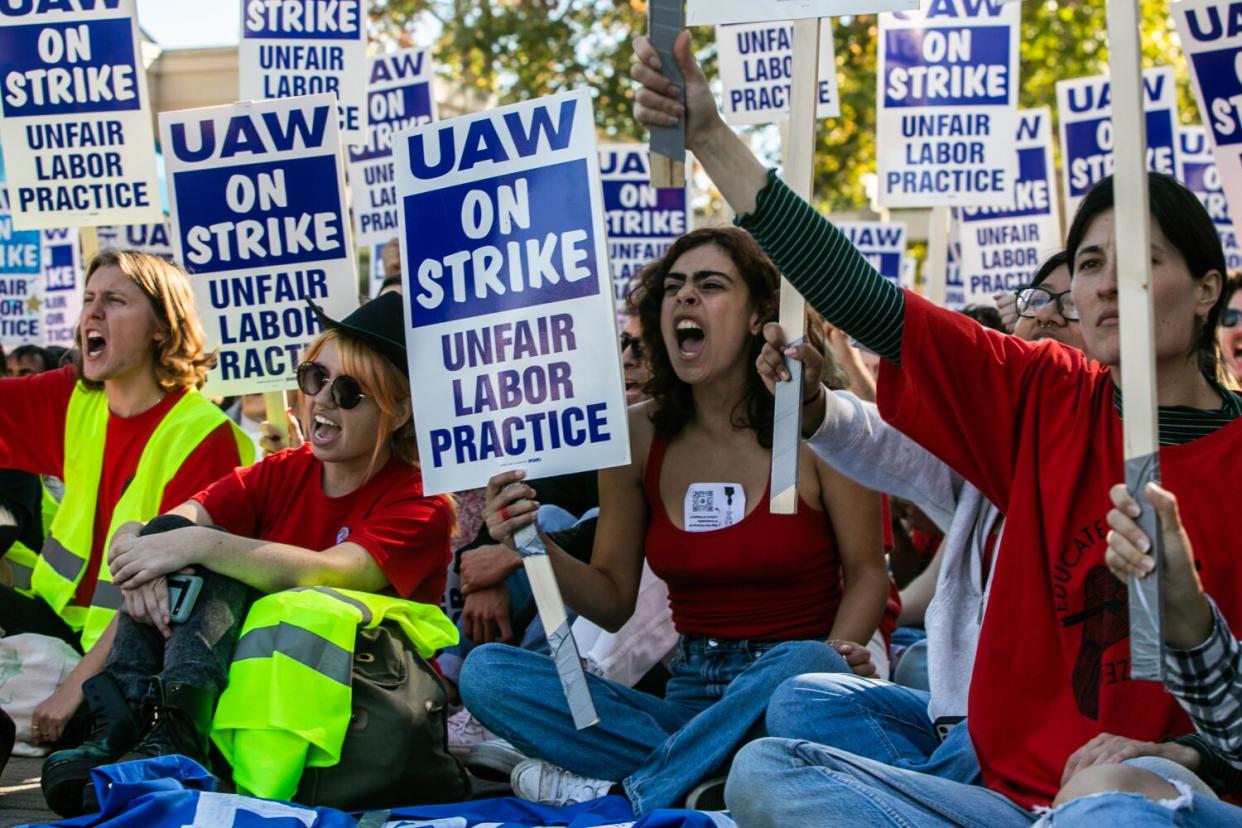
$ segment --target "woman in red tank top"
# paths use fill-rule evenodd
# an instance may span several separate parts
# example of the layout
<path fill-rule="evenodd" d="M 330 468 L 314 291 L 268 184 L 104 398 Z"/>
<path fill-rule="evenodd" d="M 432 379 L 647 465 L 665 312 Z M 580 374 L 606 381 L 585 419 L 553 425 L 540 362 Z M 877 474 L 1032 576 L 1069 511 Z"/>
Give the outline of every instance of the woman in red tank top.
<path fill-rule="evenodd" d="M 592 560 L 583 564 L 546 542 L 564 598 L 569 607 L 608 630 L 617 630 L 632 614 L 644 558 L 668 586 L 673 619 L 681 637 L 664 699 L 589 676 L 600 722 L 582 733 L 575 729 L 551 658 L 502 644 L 474 649 L 463 665 L 460 691 L 467 706 L 486 726 L 534 758 L 516 766 L 511 778 L 516 794 L 553 805 L 590 799 L 615 789 L 628 795 L 638 816 L 660 807 L 679 807 L 696 784 L 724 773 L 735 750 L 761 732 L 766 701 L 783 679 L 806 672 L 876 672 L 865 648 L 875 635 L 890 589 L 882 548 L 880 498 L 834 471 L 808 449 L 801 449 L 797 515 L 773 515 L 768 509 L 773 401 L 755 370 L 764 324 L 776 318 L 779 273 L 746 231 L 710 227 L 685 235 L 641 274 L 638 308 L 651 369 L 650 400 L 630 408 L 631 464 L 599 472 L 600 512 Z M 486 517 L 491 535 L 510 544 L 513 532 L 535 520 L 537 487 L 519 485 L 503 490 L 522 475 L 511 471 L 492 478 Z"/>

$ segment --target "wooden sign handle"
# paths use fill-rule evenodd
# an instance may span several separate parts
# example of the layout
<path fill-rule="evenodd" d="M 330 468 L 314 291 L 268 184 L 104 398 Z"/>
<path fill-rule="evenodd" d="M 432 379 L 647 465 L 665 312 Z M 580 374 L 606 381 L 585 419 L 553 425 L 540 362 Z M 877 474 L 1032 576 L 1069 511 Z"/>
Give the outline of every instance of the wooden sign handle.
<path fill-rule="evenodd" d="M 938 205 L 932 208 L 929 225 L 926 298 L 940 307 L 945 305 L 947 294 L 947 275 L 951 216 L 949 206 Z"/>
<path fill-rule="evenodd" d="M 1107 0 L 1113 133 L 1117 138 L 1114 149 L 1114 188 L 1115 240 L 1121 360 L 1126 485 L 1143 511 L 1139 521 L 1151 541 L 1156 568 L 1147 578 L 1129 578 L 1129 611 L 1131 630 L 1131 679 L 1160 681 L 1164 678 L 1162 580 L 1164 560 L 1159 522 L 1143 491 L 1147 482 L 1159 479 L 1157 385 L 1154 345 L 1154 316 L 1150 288 L 1150 218 L 1138 11 L 1135 0 Z"/>
<path fill-rule="evenodd" d="M 809 202 L 813 194 L 820 25 L 820 19 L 808 18 L 794 23 L 790 116 L 783 160 L 786 184 L 799 196 Z M 802 421 L 802 365 L 800 361 L 786 358 L 786 366 L 791 378 L 776 385 L 769 512 L 773 514 L 795 514 L 797 510 L 797 489 Z M 796 345 L 801 343 L 805 335 L 806 306 L 803 299 L 789 282 L 782 277 L 778 321 L 788 343 Z"/>

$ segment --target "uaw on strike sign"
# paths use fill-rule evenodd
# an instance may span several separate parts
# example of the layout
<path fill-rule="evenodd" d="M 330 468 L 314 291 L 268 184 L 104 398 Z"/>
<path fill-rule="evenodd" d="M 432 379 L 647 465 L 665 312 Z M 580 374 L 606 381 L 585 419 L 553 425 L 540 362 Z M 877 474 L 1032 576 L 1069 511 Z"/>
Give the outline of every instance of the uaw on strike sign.
<path fill-rule="evenodd" d="M 629 461 L 628 433 L 618 340 L 608 268 L 599 167 L 589 92 L 580 90 L 466 116 L 400 133 L 394 140 L 398 194 L 401 200 L 401 252 L 413 402 L 425 491 L 432 494 L 479 487 L 504 468 L 524 467 L 532 478 L 616 466 Z"/>
<path fill-rule="evenodd" d="M 28 229 L 150 221 L 161 219 L 151 118 L 133 0 L 0 0 L 0 138 L 6 158 L 9 194 L 14 227 Z"/>
<path fill-rule="evenodd" d="M 1183 127 L 1178 129 L 1177 178 L 1196 195 L 1204 206 L 1216 227 L 1226 259 L 1226 268 L 1231 271 L 1242 268 L 1242 254 L 1218 169 L 1205 128 L 1201 127 Z"/>
<path fill-rule="evenodd" d="M 328 94 L 162 113 L 159 119 L 166 156 L 173 237 L 179 260 L 189 272 L 210 348 L 220 348 L 217 364 L 208 377 L 210 393 L 223 396 L 294 388 L 296 367 L 303 349 L 322 329 L 307 300 L 320 305 L 329 317 L 339 319 L 356 306 L 356 275 L 344 190 L 344 177 L 334 98 Z"/>
<path fill-rule="evenodd" d="M 1012 144 L 1017 122 L 1016 113 L 1020 4 L 1002 4 L 995 0 L 925 0 L 919 11 L 880 15 L 877 129 L 879 204 L 893 209 L 946 205 L 988 206 L 1005 204 L 1012 196 L 1016 162 Z"/>

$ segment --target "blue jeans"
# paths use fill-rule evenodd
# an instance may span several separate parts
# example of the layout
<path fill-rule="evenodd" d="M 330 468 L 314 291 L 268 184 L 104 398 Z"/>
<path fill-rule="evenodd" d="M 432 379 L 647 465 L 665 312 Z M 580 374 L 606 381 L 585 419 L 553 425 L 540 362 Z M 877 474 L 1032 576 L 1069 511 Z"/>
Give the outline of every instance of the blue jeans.
<path fill-rule="evenodd" d="M 1179 789 L 1180 796 L 1168 802 L 1154 802 L 1138 794 L 1117 792 L 1085 796 L 1074 800 L 1046 814 L 1037 825 L 1067 828 L 1113 824 L 1126 826 L 1133 825 L 1178 826 L 1182 828 L 1242 827 L 1242 809 L 1223 802 L 1197 777 L 1188 770 L 1168 760 L 1154 756 L 1126 760 L 1125 764 L 1152 772 L 1167 780 L 1183 783 L 1184 787 Z"/>
<path fill-rule="evenodd" d="M 927 715 L 928 694 L 880 681 L 841 674 L 800 676 L 784 683 L 772 697 L 765 726 L 771 737 L 747 746 L 737 755 L 726 786 L 726 802 L 741 825 L 881 824 L 902 826 L 967 825 L 989 828 L 1029 825 L 1035 817 L 1003 796 L 982 787 L 978 763 L 964 722 L 954 726 L 942 743 Z"/>
<path fill-rule="evenodd" d="M 524 568 L 518 568 L 507 577 L 504 583 L 508 594 L 510 606 L 509 613 L 511 626 L 515 632 L 521 632 L 520 648 L 548 655 L 549 649 L 545 633 L 537 617 L 537 610 L 529 580 Z M 444 676 L 455 683 L 459 682 L 462 664 L 466 656 L 479 645 L 465 634 L 462 620 L 458 618 L 457 624 L 459 635 L 459 643 L 441 651 L 437 658 L 437 664 Z M 588 510 L 580 520 L 564 509 L 553 504 L 545 504 L 540 507 L 538 520 L 540 528 L 546 533 L 567 529 L 598 514 L 598 508 Z M 575 615 L 569 613 L 571 623 Z"/>
<path fill-rule="evenodd" d="M 896 684 L 917 690 L 926 691 L 930 689 L 928 674 L 928 661 L 927 642 L 925 638 L 911 644 L 902 651 L 896 666 L 892 674 L 892 681 Z"/>
<path fill-rule="evenodd" d="M 849 670 L 841 656 L 821 641 L 797 641 L 778 643 L 684 637 L 679 641 L 664 699 L 589 674 L 587 678 L 601 722 L 582 732 L 575 729 L 552 659 L 505 645 L 484 645 L 471 652 L 462 669 L 460 687 L 464 703 L 479 721 L 529 755 L 537 756 L 582 776 L 621 781 L 638 817 L 656 808 L 680 807 L 686 794 L 699 782 L 725 772 L 736 749 L 750 739 L 763 735 L 763 713 L 773 692 L 786 679 L 807 671 Z"/>

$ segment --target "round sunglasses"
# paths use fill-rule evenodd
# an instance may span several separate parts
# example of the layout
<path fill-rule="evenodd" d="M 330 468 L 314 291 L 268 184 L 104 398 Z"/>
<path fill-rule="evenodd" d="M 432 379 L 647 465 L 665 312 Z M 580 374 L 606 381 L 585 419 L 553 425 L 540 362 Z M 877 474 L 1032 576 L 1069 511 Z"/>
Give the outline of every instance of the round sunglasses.
<path fill-rule="evenodd" d="M 296 371 L 298 386 L 303 393 L 310 397 L 316 397 L 326 385 L 330 385 L 330 395 L 338 407 L 347 410 L 355 408 L 361 401 L 369 396 L 362 393 L 360 383 L 351 376 L 341 375 L 329 380 L 329 374 L 326 368 L 317 362 L 309 361 L 300 364 Z"/>

